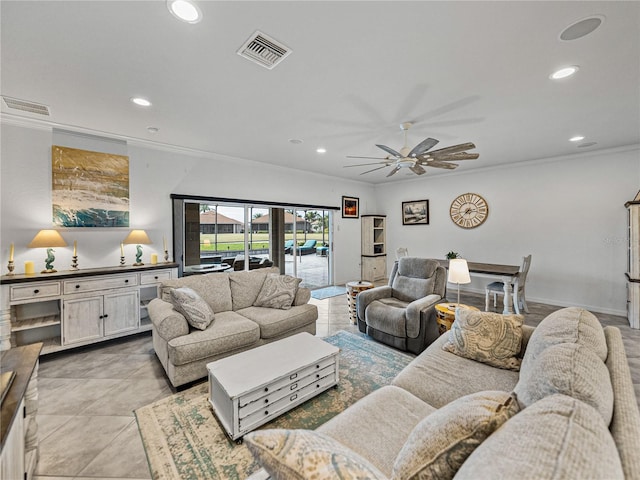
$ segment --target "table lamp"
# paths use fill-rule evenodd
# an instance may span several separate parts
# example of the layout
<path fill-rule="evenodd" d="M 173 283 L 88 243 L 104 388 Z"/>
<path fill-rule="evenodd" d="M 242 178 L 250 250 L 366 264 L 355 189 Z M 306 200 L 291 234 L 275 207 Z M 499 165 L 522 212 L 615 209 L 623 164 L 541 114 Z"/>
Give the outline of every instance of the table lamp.
<path fill-rule="evenodd" d="M 26 246 L 29 248 L 47 248 L 47 257 L 45 260 L 45 270 L 41 271 L 41 273 L 53 273 L 58 271 L 54 269 L 53 263 L 55 260 L 53 247 L 64 247 L 68 244 L 57 230 L 46 229 L 38 232 L 31 242 Z"/>
<path fill-rule="evenodd" d="M 460 305 L 460 290 L 459 285 L 471 283 L 471 281 L 467 263 L 466 259 L 452 259 L 449 261 L 448 278 L 448 282 L 457 284 L 458 286 L 457 304 Z"/>
<path fill-rule="evenodd" d="M 136 244 L 136 262 L 132 265 L 137 266 L 145 265 L 141 262 L 142 253 L 142 249 L 141 244 L 153 244 L 144 230 L 132 230 L 124 240 L 123 243 L 126 244 Z"/>

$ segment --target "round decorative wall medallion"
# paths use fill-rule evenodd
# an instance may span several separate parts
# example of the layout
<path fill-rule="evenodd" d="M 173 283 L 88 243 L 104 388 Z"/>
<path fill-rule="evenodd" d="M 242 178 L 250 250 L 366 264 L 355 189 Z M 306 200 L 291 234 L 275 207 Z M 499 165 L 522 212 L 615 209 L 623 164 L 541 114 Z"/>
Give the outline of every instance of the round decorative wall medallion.
<path fill-rule="evenodd" d="M 452 221 L 457 225 L 463 228 L 469 229 L 477 227 L 483 223 L 487 218 L 489 209 L 486 200 L 480 195 L 473 193 L 465 193 L 455 198 L 451 204 L 450 209 L 450 216 Z"/>

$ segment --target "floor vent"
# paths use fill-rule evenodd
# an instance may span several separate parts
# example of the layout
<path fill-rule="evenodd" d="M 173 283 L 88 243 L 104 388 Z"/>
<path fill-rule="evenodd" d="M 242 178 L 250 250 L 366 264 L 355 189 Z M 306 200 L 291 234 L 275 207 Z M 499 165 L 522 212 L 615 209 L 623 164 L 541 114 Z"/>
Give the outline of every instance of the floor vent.
<path fill-rule="evenodd" d="M 291 53 L 290 49 L 262 32 L 256 31 L 242 46 L 237 52 L 241 56 L 268 69 L 272 69 Z"/>
<path fill-rule="evenodd" d="M 48 106 L 24 100 L 17 99 L 5 96 L 1 96 L 8 108 L 19 110 L 42 115 L 50 116 L 50 112 Z"/>

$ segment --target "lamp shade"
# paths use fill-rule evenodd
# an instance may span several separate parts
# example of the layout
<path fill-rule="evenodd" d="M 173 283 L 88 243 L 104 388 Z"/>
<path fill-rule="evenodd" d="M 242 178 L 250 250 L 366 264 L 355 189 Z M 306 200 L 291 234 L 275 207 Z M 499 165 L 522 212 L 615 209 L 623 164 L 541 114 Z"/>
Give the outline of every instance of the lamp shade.
<path fill-rule="evenodd" d="M 124 240 L 123 243 L 126 244 L 153 244 L 144 230 L 132 230 Z"/>
<path fill-rule="evenodd" d="M 466 259 L 451 259 L 449 262 L 448 278 L 448 282 L 458 284 L 466 284 L 471 282 L 470 276 Z"/>
<path fill-rule="evenodd" d="M 68 246 L 66 242 L 59 232 L 57 230 L 49 229 L 40 230 L 30 243 L 26 246 L 29 248 L 42 248 L 59 247 L 63 247 Z"/>

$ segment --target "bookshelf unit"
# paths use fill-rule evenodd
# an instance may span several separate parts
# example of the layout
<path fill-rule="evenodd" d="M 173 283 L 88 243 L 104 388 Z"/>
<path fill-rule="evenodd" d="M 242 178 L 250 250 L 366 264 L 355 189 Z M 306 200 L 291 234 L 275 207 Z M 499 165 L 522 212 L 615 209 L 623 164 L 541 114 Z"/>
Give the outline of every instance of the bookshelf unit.
<path fill-rule="evenodd" d="M 627 256 L 627 269 L 626 273 L 627 281 L 627 313 L 630 326 L 635 329 L 640 329 L 640 201 L 635 200 L 626 203 L 628 222 L 627 241 L 628 239 Z"/>
<path fill-rule="evenodd" d="M 387 252 L 386 241 L 386 216 L 376 215 L 362 215 L 361 220 L 361 275 L 363 280 L 372 281 L 382 280 L 386 278 L 386 256 Z"/>

